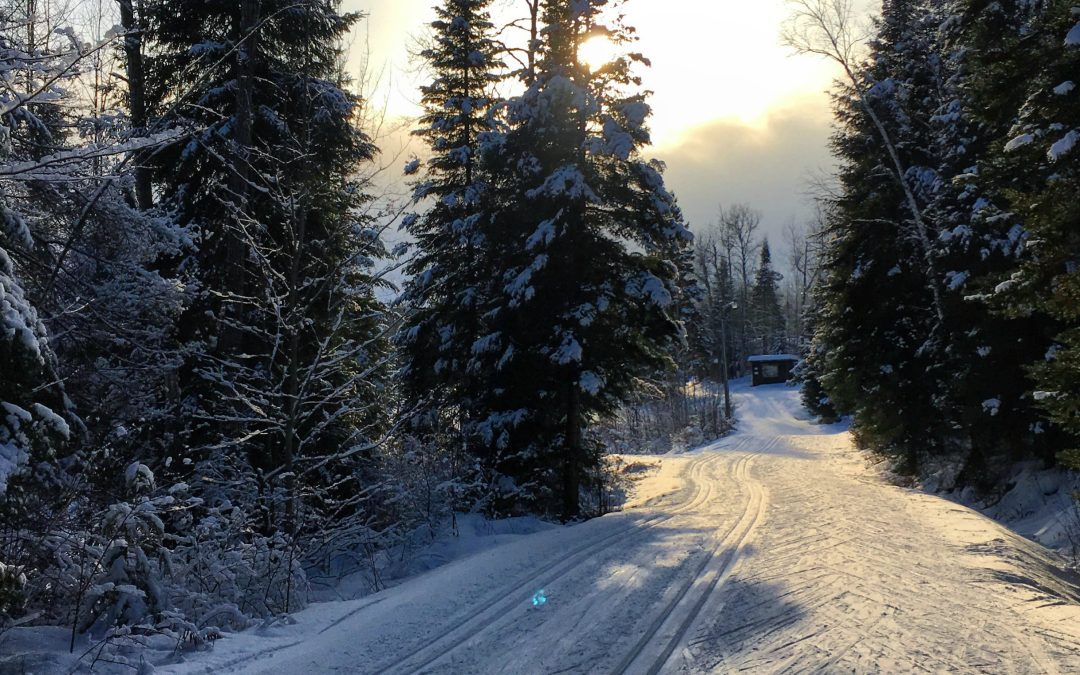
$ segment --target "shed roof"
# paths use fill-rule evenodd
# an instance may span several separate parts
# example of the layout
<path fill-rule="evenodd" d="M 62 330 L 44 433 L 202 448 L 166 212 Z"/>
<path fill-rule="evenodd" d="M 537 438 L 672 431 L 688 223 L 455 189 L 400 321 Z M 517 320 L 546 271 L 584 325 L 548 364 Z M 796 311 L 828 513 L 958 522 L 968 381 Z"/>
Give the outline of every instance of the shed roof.
<path fill-rule="evenodd" d="M 748 362 L 754 363 L 761 362 L 788 361 L 798 361 L 802 359 L 798 356 L 790 354 L 776 354 L 774 355 L 756 355 L 748 358 Z"/>

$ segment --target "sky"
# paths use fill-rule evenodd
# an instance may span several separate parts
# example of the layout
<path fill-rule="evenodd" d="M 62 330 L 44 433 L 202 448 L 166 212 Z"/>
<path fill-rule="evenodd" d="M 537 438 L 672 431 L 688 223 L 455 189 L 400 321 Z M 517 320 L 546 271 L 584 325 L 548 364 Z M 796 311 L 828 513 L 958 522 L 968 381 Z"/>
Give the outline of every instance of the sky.
<path fill-rule="evenodd" d="M 833 166 L 827 145 L 832 120 L 827 92 L 838 73 L 830 64 L 814 56 L 794 56 L 780 44 L 781 23 L 786 15 L 785 0 L 628 0 L 623 9 L 630 25 L 636 26 L 640 40 L 633 48 L 652 60 L 652 67 L 641 72 L 645 87 L 651 91 L 653 146 L 645 153 L 667 163 L 667 185 L 676 195 L 692 228 L 699 231 L 715 222 L 720 204 L 746 203 L 762 213 L 762 231 L 780 246 L 781 231 L 792 221 L 806 222 L 814 210 L 806 195 L 811 178 Z M 368 14 L 353 42 L 352 67 L 357 74 L 366 62 L 369 75 L 365 94 L 392 119 L 416 116 L 420 75 L 409 57 L 412 38 L 422 34 L 438 0 L 344 0 L 343 8 Z M 400 133 L 383 139 L 384 154 L 394 159 L 410 150 Z M 517 18 L 523 0 L 495 0 L 495 11 Z"/>

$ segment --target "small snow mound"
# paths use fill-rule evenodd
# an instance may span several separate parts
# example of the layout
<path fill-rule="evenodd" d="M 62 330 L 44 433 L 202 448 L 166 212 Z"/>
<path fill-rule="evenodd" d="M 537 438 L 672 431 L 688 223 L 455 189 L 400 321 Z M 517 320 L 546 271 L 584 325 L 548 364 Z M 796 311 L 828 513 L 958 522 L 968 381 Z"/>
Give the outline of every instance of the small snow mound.
<path fill-rule="evenodd" d="M 1029 133 L 1027 134 L 1023 134 L 1012 139 L 1006 144 L 1004 150 L 1007 152 L 1011 152 L 1027 145 L 1034 141 L 1034 136 Z"/>
<path fill-rule="evenodd" d="M 1052 145 L 1048 152 L 1048 158 L 1052 161 L 1056 161 L 1066 154 L 1072 151 L 1075 146 L 1080 139 L 1080 133 L 1076 130 L 1072 130 L 1062 138 Z"/>
<path fill-rule="evenodd" d="M 1080 46 L 1080 22 L 1078 22 L 1068 33 L 1065 40 L 1065 45 L 1070 46 Z"/>
<path fill-rule="evenodd" d="M 582 390 L 587 393 L 594 396 L 598 394 L 602 389 L 605 383 L 603 378 L 594 372 L 590 371 L 586 371 L 581 374 L 579 381 L 579 385 Z"/>

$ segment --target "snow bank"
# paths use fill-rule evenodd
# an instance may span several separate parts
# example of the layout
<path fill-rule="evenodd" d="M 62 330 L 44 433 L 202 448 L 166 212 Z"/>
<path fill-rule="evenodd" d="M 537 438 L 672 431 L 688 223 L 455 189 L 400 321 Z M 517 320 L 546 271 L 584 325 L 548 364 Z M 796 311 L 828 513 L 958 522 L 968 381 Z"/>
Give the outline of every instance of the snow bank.
<path fill-rule="evenodd" d="M 991 503 L 976 498 L 970 489 L 959 495 L 958 501 L 977 509 L 994 520 L 1005 524 L 1017 533 L 1080 562 L 1080 508 L 1073 497 L 1080 489 L 1080 476 L 1058 469 L 1041 469 L 1034 461 L 1016 464 L 1008 482 L 1009 488 L 1001 498 Z"/>

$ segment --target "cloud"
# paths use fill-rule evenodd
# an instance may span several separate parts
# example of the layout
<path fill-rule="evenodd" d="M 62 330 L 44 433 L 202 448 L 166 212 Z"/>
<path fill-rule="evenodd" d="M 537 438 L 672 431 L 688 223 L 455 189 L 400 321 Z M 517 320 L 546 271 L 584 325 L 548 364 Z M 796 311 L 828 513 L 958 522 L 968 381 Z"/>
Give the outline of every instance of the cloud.
<path fill-rule="evenodd" d="M 823 95 L 769 113 L 761 125 L 749 125 L 737 120 L 718 120 L 687 130 L 678 145 L 654 150 L 656 156 L 667 163 L 666 183 L 676 195 L 692 228 L 698 232 L 715 222 L 719 204 L 745 203 L 763 213 L 762 232 L 778 243 L 783 229 L 793 219 L 800 222 L 808 220 L 814 209 L 807 194 L 811 176 L 831 170 L 834 164 L 828 148 L 832 120 L 827 98 Z"/>

